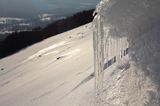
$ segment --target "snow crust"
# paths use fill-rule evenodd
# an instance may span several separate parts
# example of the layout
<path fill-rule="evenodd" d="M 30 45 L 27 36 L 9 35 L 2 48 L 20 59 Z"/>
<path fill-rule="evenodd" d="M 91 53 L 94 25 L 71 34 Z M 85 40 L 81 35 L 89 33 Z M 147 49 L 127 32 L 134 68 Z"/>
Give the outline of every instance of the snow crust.
<path fill-rule="evenodd" d="M 109 37 L 118 41 L 123 38 L 127 38 L 129 49 L 129 54 L 124 58 L 121 61 L 117 66 L 112 69 L 112 72 L 108 71 L 106 77 L 104 74 L 103 83 L 103 94 L 102 92 L 103 105 L 108 106 L 159 106 L 160 104 L 160 44 L 160 10 L 160 0 L 102 0 L 97 7 L 97 13 L 94 24 L 95 28 L 98 34 L 94 36 L 101 36 L 96 40 L 100 40 L 95 42 L 102 46 L 100 54 L 102 55 L 101 61 L 104 61 L 105 58 L 103 53 L 102 53 L 105 47 L 105 40 Z M 113 49 L 115 48 L 111 46 Z"/>
<path fill-rule="evenodd" d="M 13 55 L 0 60 L 0 106 L 94 106 L 94 86 L 93 63 L 92 37 L 91 23 L 85 25 L 63 33 L 53 37 L 46 39 L 43 41 L 29 47 Z"/>

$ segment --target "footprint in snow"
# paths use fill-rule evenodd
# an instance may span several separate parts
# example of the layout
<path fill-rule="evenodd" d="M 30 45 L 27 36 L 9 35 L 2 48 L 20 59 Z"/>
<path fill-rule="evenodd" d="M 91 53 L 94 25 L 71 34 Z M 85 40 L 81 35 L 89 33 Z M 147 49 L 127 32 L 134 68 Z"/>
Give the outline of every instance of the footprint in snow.
<path fill-rule="evenodd" d="M 37 56 L 40 57 L 42 57 L 42 55 Z"/>
<path fill-rule="evenodd" d="M 72 38 L 72 36 L 69 36 L 69 38 Z"/>
<path fill-rule="evenodd" d="M 64 56 L 60 56 L 56 58 L 56 60 L 60 60 L 60 59 L 64 58 Z"/>
<path fill-rule="evenodd" d="M 5 68 L 1 68 L 1 71 L 5 70 L 3 69 Z"/>

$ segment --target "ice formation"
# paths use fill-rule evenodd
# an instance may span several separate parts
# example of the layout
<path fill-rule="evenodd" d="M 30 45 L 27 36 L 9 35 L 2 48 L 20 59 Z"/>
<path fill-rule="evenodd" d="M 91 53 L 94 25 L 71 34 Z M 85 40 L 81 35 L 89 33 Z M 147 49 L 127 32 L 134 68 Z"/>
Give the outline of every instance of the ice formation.
<path fill-rule="evenodd" d="M 160 57 L 160 10 L 160 0 L 102 0 L 97 6 L 96 14 L 93 24 L 94 28 L 93 32 L 94 48 L 94 52 L 95 64 L 94 62 L 96 79 L 95 83 L 96 91 L 96 97 L 98 105 L 113 106 L 159 106 L 160 104 Z M 106 68 L 113 63 L 116 63 L 111 68 Z M 108 73 L 106 77 L 104 73 Z"/>

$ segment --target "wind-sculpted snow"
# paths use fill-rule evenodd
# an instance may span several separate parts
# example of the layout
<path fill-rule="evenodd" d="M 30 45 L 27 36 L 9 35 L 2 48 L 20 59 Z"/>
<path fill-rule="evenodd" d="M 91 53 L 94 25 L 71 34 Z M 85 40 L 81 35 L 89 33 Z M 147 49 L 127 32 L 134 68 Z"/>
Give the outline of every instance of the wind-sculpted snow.
<path fill-rule="evenodd" d="M 120 68 L 122 64 L 118 64 L 118 67 L 115 68 L 113 73 L 111 74 L 111 78 L 104 78 L 104 82 L 103 88 L 104 92 L 104 100 L 105 104 L 117 106 L 159 106 L 160 104 L 160 64 L 160 24 L 160 0 L 102 0 L 97 7 L 96 13 L 98 13 L 95 19 L 95 26 L 100 23 L 101 24 L 97 32 L 102 39 L 109 39 L 106 37 L 111 37 L 114 39 L 118 40 L 123 38 L 127 38 L 129 49 L 129 55 L 127 60 L 123 59 L 121 61 L 129 61 L 123 64 L 125 64 L 130 67 L 124 69 Z M 104 40 L 101 40 L 103 45 Z"/>
<path fill-rule="evenodd" d="M 24 50 L 17 53 L 13 55 L 0 60 L 0 106 L 94 106 L 94 100 L 93 96 L 94 92 L 94 81 L 92 51 L 92 36 L 91 23 L 85 25 L 50 38 L 29 47 Z"/>

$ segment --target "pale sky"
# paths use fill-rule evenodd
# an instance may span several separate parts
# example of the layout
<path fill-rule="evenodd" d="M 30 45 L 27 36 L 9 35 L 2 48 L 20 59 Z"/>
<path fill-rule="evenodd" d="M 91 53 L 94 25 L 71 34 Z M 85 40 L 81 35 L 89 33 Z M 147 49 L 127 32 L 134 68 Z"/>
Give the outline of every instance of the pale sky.
<path fill-rule="evenodd" d="M 79 6 L 84 6 L 84 10 L 86 8 L 94 7 L 96 3 L 97 4 L 99 0 L 0 0 L 0 16 L 15 16 L 20 15 L 25 17 L 26 15 L 26 17 L 30 16 L 34 17 L 32 16 L 37 16 L 37 14 L 41 11 L 48 10 L 61 9 L 61 11 L 63 11 L 69 9 L 74 11 L 74 9 L 79 8 L 81 7 Z"/>

